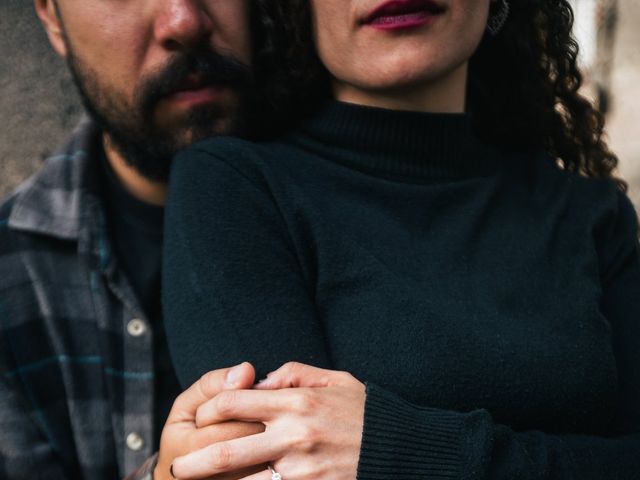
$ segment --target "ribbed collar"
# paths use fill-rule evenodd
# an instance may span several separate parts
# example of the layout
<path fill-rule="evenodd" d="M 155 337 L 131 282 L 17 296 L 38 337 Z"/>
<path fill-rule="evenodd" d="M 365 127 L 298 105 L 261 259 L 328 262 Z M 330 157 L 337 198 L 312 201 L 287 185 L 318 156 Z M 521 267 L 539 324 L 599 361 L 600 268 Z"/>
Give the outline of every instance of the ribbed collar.
<path fill-rule="evenodd" d="M 316 115 L 304 123 L 294 141 L 324 157 L 355 169 L 386 177 L 410 179 L 416 181 L 447 181 L 488 175 L 500 168 L 504 161 L 500 152 L 482 143 L 473 130 L 470 114 L 444 114 L 388 110 L 332 101 Z"/>

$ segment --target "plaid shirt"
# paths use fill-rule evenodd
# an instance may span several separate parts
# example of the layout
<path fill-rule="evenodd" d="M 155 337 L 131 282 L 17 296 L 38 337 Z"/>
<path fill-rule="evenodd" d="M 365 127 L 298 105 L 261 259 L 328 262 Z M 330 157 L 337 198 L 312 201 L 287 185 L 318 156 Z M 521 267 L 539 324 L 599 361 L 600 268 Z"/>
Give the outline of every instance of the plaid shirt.
<path fill-rule="evenodd" d="M 153 441 L 154 373 L 151 324 L 142 311 L 130 285 L 113 256 L 105 226 L 105 217 L 99 194 L 98 161 L 101 134 L 87 119 L 76 130 L 62 151 L 46 160 L 41 171 L 24 184 L 0 209 L 0 478 L 19 479 L 117 479 L 131 472 L 152 455 Z"/>

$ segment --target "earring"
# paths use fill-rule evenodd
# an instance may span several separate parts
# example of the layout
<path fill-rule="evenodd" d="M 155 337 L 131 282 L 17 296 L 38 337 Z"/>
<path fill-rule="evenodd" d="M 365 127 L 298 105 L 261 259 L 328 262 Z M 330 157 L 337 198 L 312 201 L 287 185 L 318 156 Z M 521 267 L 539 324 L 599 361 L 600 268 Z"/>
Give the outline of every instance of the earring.
<path fill-rule="evenodd" d="M 498 10 L 490 15 L 488 21 L 487 26 L 487 30 L 489 34 L 493 36 L 497 36 L 502 29 L 508 18 L 510 11 L 510 6 L 507 0 L 495 0 L 491 3 L 499 3 Z"/>

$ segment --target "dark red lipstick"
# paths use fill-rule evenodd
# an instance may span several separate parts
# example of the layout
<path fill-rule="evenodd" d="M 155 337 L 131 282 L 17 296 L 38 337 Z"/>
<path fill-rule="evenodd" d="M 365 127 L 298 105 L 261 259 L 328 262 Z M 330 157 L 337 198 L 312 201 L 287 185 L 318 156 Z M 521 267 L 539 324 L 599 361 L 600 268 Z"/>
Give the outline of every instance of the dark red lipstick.
<path fill-rule="evenodd" d="M 391 0 L 379 6 L 363 19 L 361 24 L 384 30 L 394 30 L 418 27 L 432 23 L 437 17 L 445 12 L 445 7 L 432 0 Z"/>

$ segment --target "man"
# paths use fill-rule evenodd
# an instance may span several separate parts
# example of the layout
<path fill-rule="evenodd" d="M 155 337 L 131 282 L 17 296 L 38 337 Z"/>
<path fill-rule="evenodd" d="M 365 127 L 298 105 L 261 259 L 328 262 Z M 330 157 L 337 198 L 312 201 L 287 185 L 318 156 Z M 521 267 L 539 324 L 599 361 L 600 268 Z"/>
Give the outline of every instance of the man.
<path fill-rule="evenodd" d="M 0 209 L 0 478 L 115 479 L 132 473 L 159 449 L 160 432 L 180 388 L 172 368 L 160 318 L 160 275 L 163 207 L 171 156 L 178 150 L 204 137 L 243 130 L 241 112 L 252 88 L 249 0 L 35 0 L 35 8 L 55 51 L 66 59 L 89 114 L 60 151 L 47 159 L 41 171 L 28 181 Z M 230 373 L 223 369 L 203 379 L 191 392 L 183 395 L 174 409 L 174 419 L 185 420 L 195 393 L 206 391 L 213 396 Z M 198 439 L 179 445 L 163 440 L 164 460 L 202 445 Z M 240 424 L 207 434 L 206 440 L 255 432 L 257 427 Z M 248 375 L 226 383 L 229 388 L 250 386 L 253 378 Z M 153 472 L 153 460 L 145 471 Z"/>

